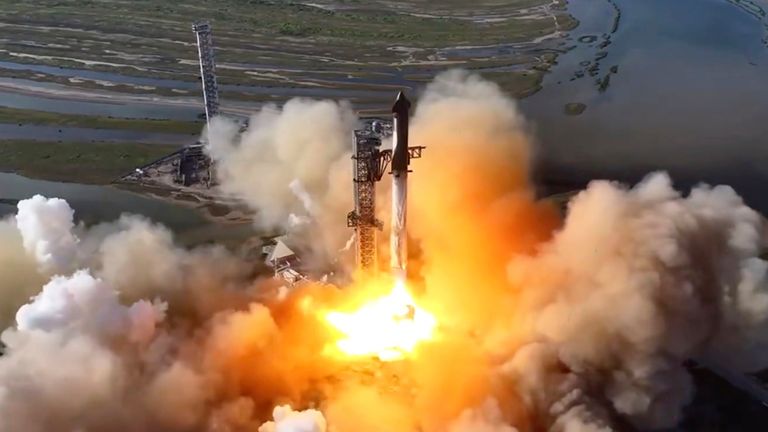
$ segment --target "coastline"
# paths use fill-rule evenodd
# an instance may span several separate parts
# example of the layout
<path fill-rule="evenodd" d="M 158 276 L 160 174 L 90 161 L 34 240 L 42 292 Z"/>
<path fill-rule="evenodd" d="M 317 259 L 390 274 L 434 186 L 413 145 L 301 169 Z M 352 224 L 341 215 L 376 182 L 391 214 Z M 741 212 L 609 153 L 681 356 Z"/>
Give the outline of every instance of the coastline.
<path fill-rule="evenodd" d="M 104 186 L 113 187 L 136 194 L 194 210 L 206 219 L 212 222 L 228 225 L 234 225 L 252 222 L 252 218 L 248 216 L 249 211 L 245 208 L 244 204 L 223 196 L 206 193 L 207 191 L 188 188 L 171 189 L 160 186 L 154 186 L 121 182 L 115 182 Z"/>

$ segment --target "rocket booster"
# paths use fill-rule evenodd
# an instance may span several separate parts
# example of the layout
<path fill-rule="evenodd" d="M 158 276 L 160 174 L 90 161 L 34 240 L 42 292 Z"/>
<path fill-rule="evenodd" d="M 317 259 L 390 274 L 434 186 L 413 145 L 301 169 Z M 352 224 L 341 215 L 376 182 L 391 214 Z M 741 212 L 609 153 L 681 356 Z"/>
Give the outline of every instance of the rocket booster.
<path fill-rule="evenodd" d="M 407 231 L 406 227 L 407 211 L 407 180 L 410 157 L 408 146 L 409 112 L 411 104 L 404 94 L 400 91 L 392 108 L 393 116 L 393 127 L 394 131 L 392 152 L 391 171 L 393 180 L 392 195 L 392 210 L 390 247 L 391 265 L 393 274 L 397 279 L 402 280 L 406 279 L 407 249 Z"/>

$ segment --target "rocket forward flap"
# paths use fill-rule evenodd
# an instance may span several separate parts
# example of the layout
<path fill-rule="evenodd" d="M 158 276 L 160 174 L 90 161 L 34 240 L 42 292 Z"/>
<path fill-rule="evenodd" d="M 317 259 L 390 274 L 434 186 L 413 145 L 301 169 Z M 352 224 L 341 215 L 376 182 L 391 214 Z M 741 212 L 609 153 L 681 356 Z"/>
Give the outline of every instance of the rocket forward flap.
<path fill-rule="evenodd" d="M 392 112 L 398 114 L 405 114 L 407 115 L 410 109 L 411 105 L 410 101 L 408 100 L 403 91 L 400 91 L 392 108 Z"/>

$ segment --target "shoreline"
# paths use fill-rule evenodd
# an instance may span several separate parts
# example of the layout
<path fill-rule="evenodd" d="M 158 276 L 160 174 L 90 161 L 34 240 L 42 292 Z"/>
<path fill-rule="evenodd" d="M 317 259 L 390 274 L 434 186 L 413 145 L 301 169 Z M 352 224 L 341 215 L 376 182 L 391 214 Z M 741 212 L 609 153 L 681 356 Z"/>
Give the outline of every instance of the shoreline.
<path fill-rule="evenodd" d="M 166 202 L 175 205 L 193 210 L 209 221 L 225 225 L 238 225 L 253 222 L 252 218 L 248 217 L 243 204 L 233 199 L 222 196 L 214 196 L 207 194 L 203 191 L 198 191 L 191 189 L 172 189 L 159 186 L 121 182 L 114 182 L 103 186 L 111 187 L 146 197 Z"/>
<path fill-rule="evenodd" d="M 223 225 L 240 225 L 253 222 L 241 209 L 227 207 L 227 203 L 202 193 L 196 194 L 190 191 L 176 191 L 166 188 L 143 185 L 115 182 L 111 183 L 65 180 L 54 176 L 40 175 L 19 170 L 11 170 L 1 169 L 0 173 L 13 174 L 32 180 L 37 180 L 75 186 L 111 188 L 136 195 L 145 198 L 161 201 L 176 206 L 190 209 L 207 221 Z M 0 205 L 6 205 L 15 206 L 20 199 L 9 199 L 0 195 Z"/>

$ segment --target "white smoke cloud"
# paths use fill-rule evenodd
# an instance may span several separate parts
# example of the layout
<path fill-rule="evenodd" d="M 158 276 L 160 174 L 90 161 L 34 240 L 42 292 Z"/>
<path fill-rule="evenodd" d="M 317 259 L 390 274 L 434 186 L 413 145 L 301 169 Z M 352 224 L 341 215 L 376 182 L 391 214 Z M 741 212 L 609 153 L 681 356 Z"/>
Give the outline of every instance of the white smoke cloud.
<path fill-rule="evenodd" d="M 137 342 L 148 342 L 153 336 L 156 324 L 163 319 L 164 304 L 155 305 L 142 299 L 128 307 L 124 307 L 119 303 L 116 292 L 110 288 L 101 280 L 93 278 L 87 270 L 81 270 L 70 276 L 55 276 L 30 303 L 22 306 L 16 315 L 17 327 L 20 331 L 32 331 L 37 330 L 49 332 L 56 330 L 69 330 L 91 335 L 127 335 L 129 340 Z"/>
<path fill-rule="evenodd" d="M 615 430 L 610 426 L 600 417 L 596 417 L 582 405 L 577 405 L 557 416 L 557 419 L 550 429 L 554 432 L 611 432 Z"/>
<path fill-rule="evenodd" d="M 741 268 L 741 278 L 737 286 L 729 286 L 723 297 L 721 326 L 717 335 L 706 355 L 712 361 L 725 364 L 738 371 L 754 371 L 765 367 L 768 363 L 768 330 L 766 320 L 768 305 L 768 294 L 766 286 L 768 263 L 759 258 L 746 258 Z"/>
<path fill-rule="evenodd" d="M 142 407 L 155 422 L 165 430 L 190 430 L 203 423 L 206 412 L 206 403 L 210 398 L 209 391 L 210 385 L 202 375 L 183 362 L 177 361 L 155 375 L 144 390 Z"/>
<path fill-rule="evenodd" d="M 252 276 L 246 277 L 248 266 L 219 247 L 185 250 L 175 246 L 169 231 L 140 217 L 125 216 L 116 222 L 87 229 L 60 221 L 71 220 L 71 211 L 64 201 L 36 197 L 19 203 L 23 232 L 11 220 L 0 222 L 0 235 L 9 240 L 0 246 L 0 263 L 12 263 L 13 256 L 20 265 L 13 270 L 34 274 L 14 279 L 15 273 L 4 267 L 0 272 L 3 289 L 8 283 L 8 294 L 27 297 L 20 301 L 10 295 L 3 301 L 28 302 L 16 311 L 16 325 L 2 333 L 3 354 L 0 358 L 0 416 L 3 420 L 0 430 L 12 432 L 33 431 L 109 430 L 114 431 L 156 430 L 175 431 L 201 430 L 211 414 L 209 403 L 216 389 L 215 380 L 199 370 L 202 354 L 199 347 L 192 350 L 195 355 L 181 356 L 182 346 L 194 347 L 199 343 L 186 333 L 183 317 L 210 317 L 224 309 L 247 302 Z M 43 285 L 44 278 L 35 274 L 37 264 L 22 246 L 22 234 L 34 233 L 42 251 L 42 262 L 62 264 L 59 268 L 89 266 L 70 274 L 56 275 Z M 172 298 L 174 325 L 170 330 L 164 328 L 169 305 L 155 296 Z M 29 279 L 38 281 L 38 293 L 24 287 Z M 55 229 L 38 228 L 47 218 L 53 218 Z M 57 258 L 64 249 L 67 253 L 65 261 Z M 57 242 L 49 238 L 78 240 Z"/>
<path fill-rule="evenodd" d="M 321 263 L 334 262 L 336 252 L 342 247 L 349 234 L 344 223 L 347 212 L 352 209 L 352 196 L 349 186 L 352 176 L 351 161 L 352 135 L 357 119 L 350 105 L 346 103 L 293 99 L 280 108 L 274 105 L 267 105 L 251 117 L 247 129 L 241 133 L 239 124 L 223 118 L 215 118 L 207 132 L 208 152 L 217 163 L 216 175 L 222 192 L 241 199 L 252 208 L 258 228 L 269 230 L 277 229 L 292 235 L 292 243 L 304 251 L 305 258 Z"/>
<path fill-rule="evenodd" d="M 301 202 L 304 209 L 309 216 L 313 215 L 314 211 L 314 206 L 312 198 L 299 180 L 295 179 L 289 183 L 289 188 L 292 192 Z"/>
<path fill-rule="evenodd" d="M 174 245 L 171 232 L 166 228 L 138 216 L 123 216 L 110 227 L 111 233 L 98 241 L 94 255 L 100 268 L 99 276 L 113 284 L 123 297 L 134 299 L 162 293 L 164 297 L 175 298 L 174 294 L 183 289 L 183 260 L 187 253 Z"/>
<path fill-rule="evenodd" d="M 224 310 L 247 302 L 253 294 L 250 290 L 254 282 L 250 266 L 218 246 L 188 250 L 176 247 L 169 230 L 138 216 L 124 216 L 115 222 L 88 228 L 72 224 L 72 212 L 65 201 L 38 197 L 19 202 L 19 217 L 0 222 L 0 287 L 3 291 L 3 321 L 10 323 L 15 313 L 16 325 L 2 333 L 3 354 L 0 358 L 0 417 L 4 418 L 0 431 L 35 431 L 107 430 L 116 431 L 155 430 L 177 431 L 198 430 L 207 420 L 216 386 L 194 365 L 201 362 L 202 352 L 184 360 L 178 350 L 199 344 L 185 332 L 187 319 L 204 320 Z M 172 311 L 175 325 L 167 332 L 166 315 Z M 34 253 L 27 253 L 22 240 L 29 240 Z M 62 271 L 45 283 L 52 270 Z M 37 267 L 43 267 L 46 275 L 39 273 Z M 156 300 L 159 295 L 171 302 Z"/>
<path fill-rule="evenodd" d="M 28 301 L 31 296 L 37 293 L 46 281 L 46 277 L 39 272 L 37 262 L 34 257 L 27 253 L 23 245 L 23 239 L 16 225 L 15 219 L 11 217 L 0 222 L 0 328 L 4 328 L 12 323 L 15 314 L 18 307 Z"/>
<path fill-rule="evenodd" d="M 487 399 L 480 407 L 464 411 L 448 428 L 448 432 L 517 432 L 517 429 L 511 426 L 503 416 L 499 407 L 498 402 L 492 399 Z"/>
<path fill-rule="evenodd" d="M 310 409 L 303 411 L 293 411 L 290 406 L 279 406 L 274 408 L 273 415 L 274 420 L 266 423 L 259 427 L 258 432 L 326 432 L 326 423 L 322 414 L 318 410 Z"/>
<path fill-rule="evenodd" d="M 217 174 L 223 191 L 242 199 L 254 209 L 259 222 L 266 227 L 283 227 L 289 214 L 300 214 L 311 207 L 335 204 L 325 202 L 330 196 L 333 186 L 331 179 L 340 159 L 344 159 L 345 171 L 351 179 L 351 146 L 352 132 L 357 120 L 349 104 L 340 104 L 330 101 L 316 101 L 297 99 L 287 102 L 281 109 L 269 104 L 251 117 L 247 130 L 239 134 L 239 125 L 222 118 L 215 119 L 207 133 L 209 145 L 208 150 L 217 163 Z M 345 200 L 351 204 L 351 192 Z"/>
<path fill-rule="evenodd" d="M 50 333 L 41 331 L 21 332 L 7 330 L 2 336 L 2 342 L 6 345 L 5 354 L 0 359 L 0 414 L 3 419 L 2 431 L 25 431 L 34 432 L 76 430 L 86 428 L 100 428 L 107 431 L 110 415 L 116 415 L 113 419 L 117 431 L 122 420 L 118 403 L 123 399 L 122 394 L 130 382 L 122 366 L 123 359 L 117 354 L 90 337 L 83 335 L 65 335 L 59 331 Z"/>
<path fill-rule="evenodd" d="M 78 240 L 73 233 L 74 224 L 73 219 L 74 212 L 65 201 L 57 198 L 47 199 L 39 194 L 33 197 L 19 202 L 16 218 L 17 226 L 22 235 L 24 248 L 35 258 L 43 271 L 51 273 L 72 271 L 72 262 L 76 259 L 76 249 Z"/>

